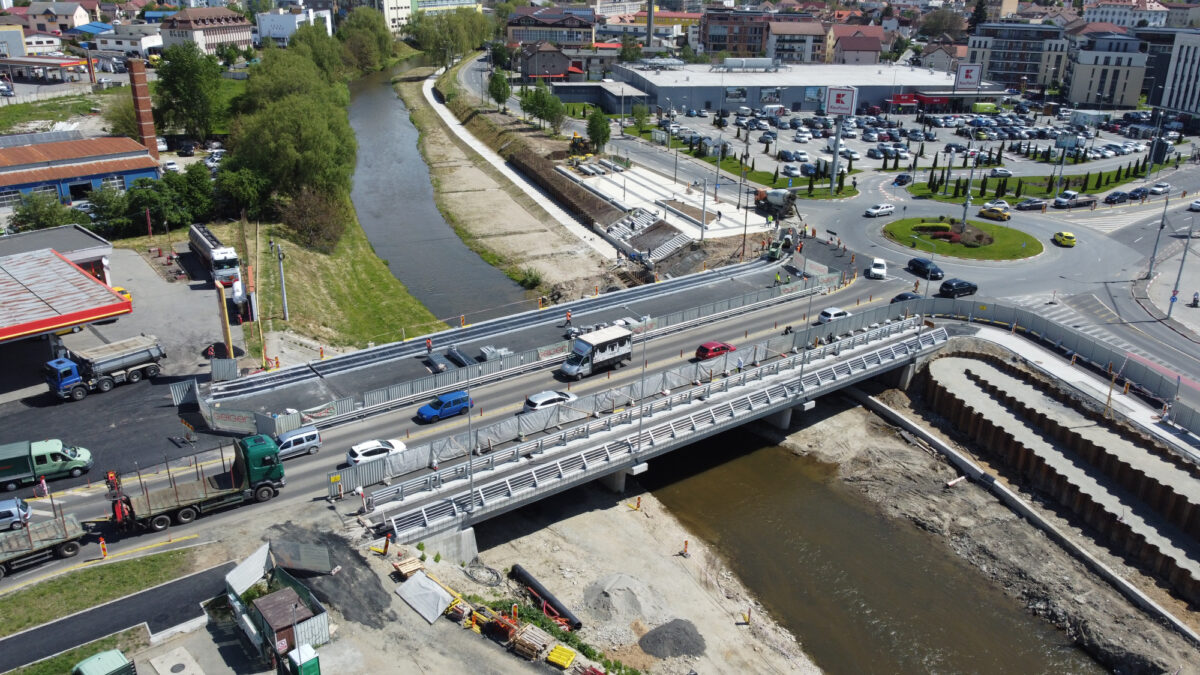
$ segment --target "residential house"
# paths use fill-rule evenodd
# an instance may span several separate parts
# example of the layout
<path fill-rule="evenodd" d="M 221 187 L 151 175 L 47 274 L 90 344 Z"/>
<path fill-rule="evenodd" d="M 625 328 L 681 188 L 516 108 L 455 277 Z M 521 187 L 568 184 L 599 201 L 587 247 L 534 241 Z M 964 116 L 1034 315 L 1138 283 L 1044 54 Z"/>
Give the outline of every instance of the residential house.
<path fill-rule="evenodd" d="M 33 2 L 27 7 L 26 18 L 28 28 L 35 32 L 61 34 L 77 26 L 89 23 L 91 18 L 86 10 L 78 2 Z"/>
<path fill-rule="evenodd" d="M 506 35 L 508 43 L 534 44 L 541 42 L 551 42 L 561 47 L 585 47 L 595 42 L 595 29 L 596 19 L 593 10 L 550 6 L 520 6 L 514 8 L 506 23 Z"/>
<path fill-rule="evenodd" d="M 1018 11 L 1018 0 L 985 0 L 985 5 L 987 12 L 987 21 L 996 21 L 1012 17 L 1016 15 Z"/>
<path fill-rule="evenodd" d="M 44 55 L 53 52 L 59 52 L 62 48 L 62 41 L 61 37 L 49 33 L 39 32 L 29 32 L 25 34 L 24 41 L 26 55 Z"/>
<path fill-rule="evenodd" d="M 1166 26 L 1176 28 L 1195 28 L 1200 27 L 1200 3 L 1164 2 L 1163 4 L 1168 10 L 1168 14 Z"/>
<path fill-rule="evenodd" d="M 1141 40 L 1126 34 L 1124 30 L 1109 24 L 1092 24 L 1090 29 L 1068 30 L 1069 47 L 1066 76 L 1063 80 L 1063 94 L 1073 105 L 1091 108 L 1133 108 L 1137 106 L 1146 72 L 1147 54 L 1140 50 Z"/>
<path fill-rule="evenodd" d="M 1040 87 L 1044 88 L 1059 81 L 1065 74 L 1068 43 L 1063 28 L 1054 24 L 984 23 L 976 26 L 976 34 L 968 38 L 968 62 L 983 65 L 982 80 L 1001 83 L 1011 88 Z"/>
<path fill-rule="evenodd" d="M 221 45 L 229 44 L 243 50 L 252 45 L 251 24 L 243 15 L 222 7 L 210 8 L 184 9 L 173 14 L 162 22 L 163 49 L 193 41 L 203 53 L 214 54 Z"/>
<path fill-rule="evenodd" d="M 89 22 L 97 22 L 102 21 L 100 5 L 99 0 L 76 0 L 80 5 L 88 14 L 89 18 Z"/>
<path fill-rule="evenodd" d="M 323 26 L 327 34 L 332 37 L 333 33 L 333 19 L 331 13 L 327 10 L 315 10 L 299 5 L 293 5 L 285 9 L 276 8 L 264 13 L 257 14 L 256 19 L 260 40 L 273 40 L 277 46 L 287 47 L 292 35 L 302 26 L 311 25 Z"/>
<path fill-rule="evenodd" d="M 549 42 L 540 42 L 534 44 L 524 45 L 518 55 L 519 71 L 523 79 L 527 80 L 542 79 L 548 83 L 554 80 L 565 81 L 569 79 L 571 67 L 570 58 L 560 49 Z M 583 80 L 583 69 L 577 69 L 575 81 Z"/>
<path fill-rule="evenodd" d="M 569 59 L 568 74 L 582 74 L 585 80 L 596 81 L 608 76 L 614 64 L 618 62 L 621 47 L 620 43 L 598 43 L 591 49 L 564 49 L 560 51 Z"/>
<path fill-rule="evenodd" d="M 936 71 L 951 73 L 957 72 L 957 65 L 967 59 L 967 46 L 946 42 L 944 43 L 933 43 L 927 44 L 920 54 L 920 65 Z"/>
<path fill-rule="evenodd" d="M 821 23 L 815 21 L 805 22 L 784 22 L 768 21 L 767 56 L 783 63 L 811 63 L 819 61 L 819 47 L 824 44 L 825 30 Z"/>
<path fill-rule="evenodd" d="M 884 48 L 886 38 L 883 26 L 844 25 L 838 24 L 831 24 L 827 28 L 824 51 L 824 63 L 835 63 L 835 48 L 838 41 L 845 37 L 859 36 L 876 38 L 880 45 L 880 51 Z"/>
<path fill-rule="evenodd" d="M 1166 26 L 1169 10 L 1156 0 L 1100 0 L 1084 7 L 1083 18 L 1089 22 L 1108 22 L 1124 27 L 1136 27 L 1140 26 L 1159 27 Z"/>
<path fill-rule="evenodd" d="M 854 35 L 839 38 L 835 45 L 834 64 L 879 64 L 881 49 L 881 44 L 879 38 L 865 35 Z"/>
<path fill-rule="evenodd" d="M 111 31 L 99 34 L 96 39 L 99 49 L 105 51 L 119 52 L 129 56 L 145 58 L 152 53 L 161 53 L 163 42 L 160 30 L 161 24 L 120 24 L 113 27 Z"/>

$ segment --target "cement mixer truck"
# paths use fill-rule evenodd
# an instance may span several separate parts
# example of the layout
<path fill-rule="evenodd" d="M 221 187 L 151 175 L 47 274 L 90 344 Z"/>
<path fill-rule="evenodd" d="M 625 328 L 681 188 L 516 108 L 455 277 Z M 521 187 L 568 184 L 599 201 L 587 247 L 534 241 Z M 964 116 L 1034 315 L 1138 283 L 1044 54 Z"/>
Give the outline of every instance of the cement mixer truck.
<path fill-rule="evenodd" d="M 790 189 L 773 189 L 769 190 L 761 189 L 757 190 L 755 198 L 755 205 L 757 210 L 765 215 L 772 216 L 775 220 L 780 221 L 789 217 L 794 213 L 795 195 L 795 188 Z"/>

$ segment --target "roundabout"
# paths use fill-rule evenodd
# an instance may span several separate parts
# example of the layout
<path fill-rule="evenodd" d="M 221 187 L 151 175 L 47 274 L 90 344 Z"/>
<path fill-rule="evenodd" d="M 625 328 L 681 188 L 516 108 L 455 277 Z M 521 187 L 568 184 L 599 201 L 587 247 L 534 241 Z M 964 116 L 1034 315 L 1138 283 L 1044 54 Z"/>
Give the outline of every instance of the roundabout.
<path fill-rule="evenodd" d="M 1043 252 L 1045 246 L 1039 239 L 1020 230 L 1002 225 L 967 219 L 965 225 L 958 219 L 939 216 L 935 218 L 927 217 L 904 218 L 885 225 L 882 229 L 883 235 L 893 243 L 924 251 L 931 251 L 935 255 L 966 260 L 1007 261 L 1022 260 L 1035 257 Z"/>

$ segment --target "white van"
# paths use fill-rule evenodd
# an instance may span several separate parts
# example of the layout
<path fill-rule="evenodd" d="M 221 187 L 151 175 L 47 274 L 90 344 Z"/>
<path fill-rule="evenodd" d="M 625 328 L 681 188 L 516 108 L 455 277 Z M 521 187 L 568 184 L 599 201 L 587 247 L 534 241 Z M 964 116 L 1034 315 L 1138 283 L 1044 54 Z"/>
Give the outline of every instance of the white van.
<path fill-rule="evenodd" d="M 827 140 L 826 150 L 832 154 L 840 154 L 841 150 L 845 147 L 844 144 L 839 145 L 838 141 L 836 137 L 832 137 Z"/>
<path fill-rule="evenodd" d="M 752 112 L 751 108 L 744 106 L 739 106 L 736 111 L 737 114 L 744 117 L 747 117 L 751 116 Z"/>

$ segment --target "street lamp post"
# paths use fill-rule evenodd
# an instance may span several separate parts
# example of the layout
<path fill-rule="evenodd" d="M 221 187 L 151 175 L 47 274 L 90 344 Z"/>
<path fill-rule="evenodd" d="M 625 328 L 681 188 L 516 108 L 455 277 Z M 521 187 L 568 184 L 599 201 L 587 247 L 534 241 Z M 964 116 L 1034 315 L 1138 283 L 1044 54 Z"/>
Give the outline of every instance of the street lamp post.
<path fill-rule="evenodd" d="M 923 306 L 924 308 L 924 303 L 928 298 L 930 285 L 932 281 L 931 277 L 932 271 L 930 274 L 926 276 L 926 282 L 923 297 Z M 930 267 L 930 271 L 933 268 L 935 259 L 936 249 L 936 245 L 931 242 Z M 918 242 L 921 241 L 917 235 L 910 235 L 912 239 Z M 924 321 L 922 319 L 922 325 L 918 332 L 919 336 L 921 329 L 924 325 Z"/>
<path fill-rule="evenodd" d="M 289 315 L 286 291 L 286 287 L 283 263 L 285 256 L 281 243 L 276 246 L 280 280 L 283 316 L 284 321 L 289 320 Z"/>
<path fill-rule="evenodd" d="M 1172 311 L 1178 300 L 1178 293 L 1185 262 L 1190 247 L 1194 224 L 1194 215 L 1190 220 L 1185 247 L 1181 259 L 1177 276 L 1173 290 L 1171 300 L 1168 304 L 1167 319 L 1171 318 Z"/>
<path fill-rule="evenodd" d="M 1170 191 L 1168 190 L 1164 196 L 1164 205 L 1160 221 L 1160 226 L 1156 234 L 1155 241 L 1145 279 L 1151 279 L 1162 232 L 1166 225 L 1165 219 L 1169 202 Z"/>
<path fill-rule="evenodd" d="M 470 373 L 468 370 L 468 375 L 465 386 L 465 392 L 468 400 L 467 407 L 467 428 L 469 491 L 469 496 L 466 510 L 468 514 L 472 513 L 474 509 L 474 502 L 475 498 L 473 476 L 473 457 L 475 456 L 476 446 L 472 431 L 472 403 L 470 392 Z"/>

